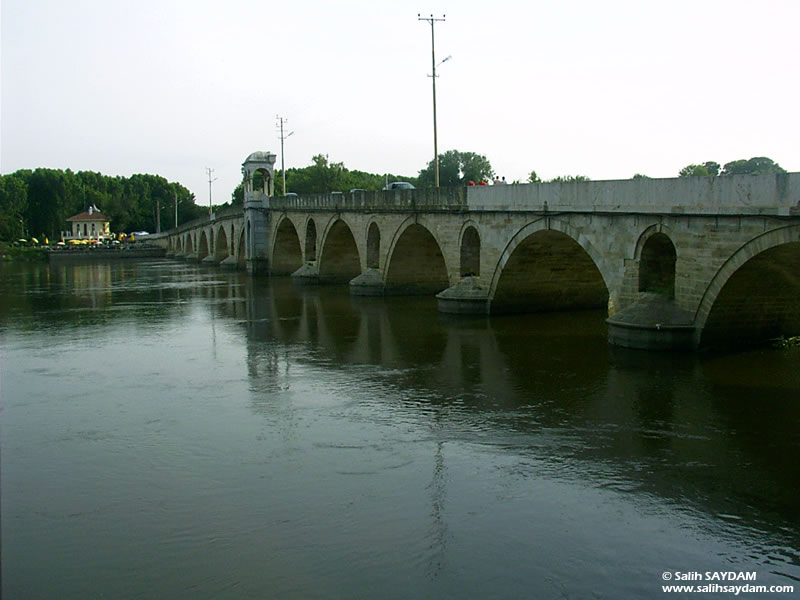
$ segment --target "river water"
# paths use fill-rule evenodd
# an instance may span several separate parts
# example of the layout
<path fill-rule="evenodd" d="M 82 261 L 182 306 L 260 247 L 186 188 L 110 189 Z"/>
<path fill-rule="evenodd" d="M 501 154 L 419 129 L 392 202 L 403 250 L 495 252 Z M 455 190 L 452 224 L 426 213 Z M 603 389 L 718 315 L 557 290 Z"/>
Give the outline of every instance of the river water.
<path fill-rule="evenodd" d="M 755 572 L 755 584 L 800 586 L 800 348 L 697 356 L 624 351 L 608 347 L 603 314 L 596 312 L 479 318 L 446 318 L 430 298 L 350 298 L 346 287 L 295 287 L 289 280 L 260 278 L 166 260 L 73 265 L 9 264 L 0 266 L 2 591 L 4 599 L 475 598 L 640 598 L 683 597 L 661 592 L 666 577 L 689 572 Z"/>

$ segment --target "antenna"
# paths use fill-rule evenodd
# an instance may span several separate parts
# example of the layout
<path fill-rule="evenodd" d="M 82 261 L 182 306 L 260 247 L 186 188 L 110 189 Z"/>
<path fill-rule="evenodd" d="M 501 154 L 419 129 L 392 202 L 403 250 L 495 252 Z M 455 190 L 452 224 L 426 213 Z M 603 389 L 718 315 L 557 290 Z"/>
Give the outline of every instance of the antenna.
<path fill-rule="evenodd" d="M 212 183 L 218 179 L 216 177 L 212 178 L 214 172 L 213 168 L 206 167 L 206 171 L 208 176 L 209 190 L 209 218 L 212 214 Z"/>

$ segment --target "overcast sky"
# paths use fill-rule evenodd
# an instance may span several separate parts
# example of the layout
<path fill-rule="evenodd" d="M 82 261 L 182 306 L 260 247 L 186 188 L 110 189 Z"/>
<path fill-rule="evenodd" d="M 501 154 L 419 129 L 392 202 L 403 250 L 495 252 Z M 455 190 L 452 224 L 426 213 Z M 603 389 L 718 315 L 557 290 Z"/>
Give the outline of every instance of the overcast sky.
<path fill-rule="evenodd" d="M 415 176 L 433 157 L 430 25 L 416 15 L 447 17 L 435 27 L 437 61 L 453 56 L 437 68 L 438 150 L 458 149 L 486 155 L 499 176 L 525 181 L 532 169 L 544 178 L 577 173 L 595 179 L 626 179 L 637 173 L 671 178 L 688 163 L 768 156 L 790 171 L 800 171 L 800 35 L 800 2 L 793 0 L 736 1 L 552 0 L 437 1 L 330 0 L 2 0 L 2 104 L 0 108 L 0 172 L 40 167 L 98 171 L 108 175 L 159 174 L 191 189 L 202 206 L 210 200 L 206 167 L 214 168 L 213 204 L 225 202 L 241 178 L 241 162 L 254 150 L 270 150 L 281 160 L 276 115 L 286 117 L 285 167 L 305 167 L 320 152 L 350 169 Z"/>

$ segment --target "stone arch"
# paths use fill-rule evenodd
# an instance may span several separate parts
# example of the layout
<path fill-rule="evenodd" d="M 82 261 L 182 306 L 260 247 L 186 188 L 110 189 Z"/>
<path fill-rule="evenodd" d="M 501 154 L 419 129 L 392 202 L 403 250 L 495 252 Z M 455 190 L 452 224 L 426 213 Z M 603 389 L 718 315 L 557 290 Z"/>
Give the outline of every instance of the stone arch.
<path fill-rule="evenodd" d="M 797 300 L 800 295 L 800 225 L 792 225 L 766 232 L 743 245 L 722 265 L 706 288 L 695 315 L 695 344 L 705 346 L 750 344 L 783 335 L 790 336 L 800 334 L 800 304 Z"/>
<path fill-rule="evenodd" d="M 668 298 L 675 298 L 675 277 L 677 257 L 676 247 L 668 235 L 655 228 L 650 228 L 640 239 L 637 245 L 637 257 L 639 261 L 638 280 L 638 292 L 643 293 L 655 293 Z"/>
<path fill-rule="evenodd" d="M 367 235 L 367 258 L 366 267 L 369 268 L 380 269 L 380 253 L 381 235 L 379 225 L 373 220 L 369 225 Z"/>
<path fill-rule="evenodd" d="M 284 216 L 275 231 L 272 253 L 272 265 L 271 272 L 276 275 L 287 275 L 292 273 L 302 266 L 303 262 L 303 258 L 299 236 L 294 224 L 289 218 Z"/>
<path fill-rule="evenodd" d="M 317 231 L 315 222 L 313 218 L 309 218 L 306 225 L 305 248 L 305 261 L 310 262 L 315 261 L 317 256 Z"/>
<path fill-rule="evenodd" d="M 219 263 L 226 259 L 230 255 L 228 241 L 224 226 L 221 225 L 216 236 L 216 244 L 214 247 L 214 259 Z"/>
<path fill-rule="evenodd" d="M 490 313 L 529 312 L 607 308 L 609 303 L 609 289 L 600 266 L 601 258 L 591 243 L 567 224 L 555 219 L 546 217 L 527 225 L 514 236 L 507 246 L 492 278 L 490 289 Z"/>
<path fill-rule="evenodd" d="M 387 270 L 385 281 L 385 293 L 397 295 L 419 295 L 436 294 L 449 286 L 448 271 L 443 253 L 438 242 L 432 233 L 424 226 L 409 219 L 398 231 L 388 255 Z"/>
<path fill-rule="evenodd" d="M 475 226 L 471 223 L 467 223 L 462 229 L 460 241 L 460 273 L 461 277 L 470 276 L 480 276 L 480 261 L 481 243 L 480 236 Z"/>
<path fill-rule="evenodd" d="M 185 255 L 187 256 L 194 253 L 194 245 L 191 233 L 187 233 L 185 237 Z"/>
<path fill-rule="evenodd" d="M 241 228 L 239 236 L 238 244 L 235 252 L 235 256 L 237 260 L 237 266 L 240 268 L 246 268 L 246 262 L 245 239 L 245 233 L 244 228 Z"/>
<path fill-rule="evenodd" d="M 272 195 L 273 187 L 272 173 L 267 169 L 262 167 L 252 170 L 251 191 L 256 192 L 260 192 L 268 196 Z"/>
<path fill-rule="evenodd" d="M 198 260 L 202 260 L 204 258 L 209 255 L 209 244 L 205 229 L 203 230 L 200 235 L 198 243 L 197 256 Z"/>
<path fill-rule="evenodd" d="M 245 225 L 245 239 L 246 259 L 253 258 L 252 233 L 252 229 L 251 220 L 248 218 Z"/>
<path fill-rule="evenodd" d="M 349 226 L 342 219 L 336 219 L 330 225 L 325 233 L 321 246 L 322 246 L 319 263 L 319 281 L 325 283 L 346 283 L 360 274 L 361 270 L 361 264 L 358 250 L 355 239 Z"/>

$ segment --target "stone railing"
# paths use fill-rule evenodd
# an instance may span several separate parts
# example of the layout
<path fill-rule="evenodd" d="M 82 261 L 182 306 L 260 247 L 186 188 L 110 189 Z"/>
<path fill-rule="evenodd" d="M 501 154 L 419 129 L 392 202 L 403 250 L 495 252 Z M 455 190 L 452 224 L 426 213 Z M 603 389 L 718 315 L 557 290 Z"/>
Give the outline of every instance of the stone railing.
<path fill-rule="evenodd" d="M 554 212 L 601 212 L 665 214 L 794 216 L 800 204 L 800 173 L 749 175 L 707 177 L 690 177 L 667 179 L 652 179 L 646 178 L 610 181 L 563 182 L 496 186 L 478 186 L 468 188 L 467 203 L 470 211 L 515 211 L 544 210 Z"/>
<path fill-rule="evenodd" d="M 310 195 L 274 197 L 270 198 L 269 205 L 272 210 L 326 210 L 368 210 L 380 212 L 391 211 L 452 211 L 467 210 L 467 188 L 462 187 L 434 188 L 427 189 L 376 191 L 359 191 L 344 193 L 314 194 Z"/>

